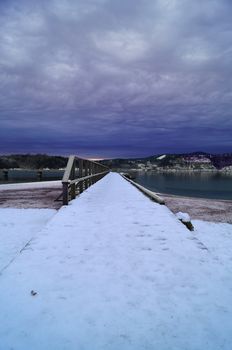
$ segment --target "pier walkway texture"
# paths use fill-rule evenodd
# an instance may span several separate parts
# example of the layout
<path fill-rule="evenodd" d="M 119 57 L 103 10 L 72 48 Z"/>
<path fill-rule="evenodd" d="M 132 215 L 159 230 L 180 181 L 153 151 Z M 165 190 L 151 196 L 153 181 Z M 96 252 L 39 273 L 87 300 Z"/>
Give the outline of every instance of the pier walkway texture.
<path fill-rule="evenodd" d="M 226 265 L 178 221 L 167 207 L 153 202 L 118 174 L 110 173 L 82 193 L 67 206 L 63 206 L 39 233 L 35 235 L 0 275 L 0 349 L 32 350 L 120 350 L 138 350 L 145 349 L 174 350 L 231 349 L 232 329 L 231 317 L 232 313 L 232 288 L 231 271 L 232 263 Z"/>

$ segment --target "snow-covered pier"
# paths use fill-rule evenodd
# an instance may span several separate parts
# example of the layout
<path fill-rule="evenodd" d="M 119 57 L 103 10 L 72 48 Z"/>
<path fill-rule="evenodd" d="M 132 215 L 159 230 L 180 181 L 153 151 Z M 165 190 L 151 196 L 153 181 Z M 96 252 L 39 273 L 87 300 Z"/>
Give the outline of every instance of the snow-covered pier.
<path fill-rule="evenodd" d="M 231 349 L 232 335 L 232 304 L 231 255 L 221 257 L 185 228 L 169 210 L 166 206 L 154 203 L 118 174 L 110 173 L 85 191 L 68 205 L 61 208 L 44 226 L 41 231 L 31 234 L 27 241 L 0 268 L 0 350 L 54 350 L 142 350 L 174 350 Z"/>

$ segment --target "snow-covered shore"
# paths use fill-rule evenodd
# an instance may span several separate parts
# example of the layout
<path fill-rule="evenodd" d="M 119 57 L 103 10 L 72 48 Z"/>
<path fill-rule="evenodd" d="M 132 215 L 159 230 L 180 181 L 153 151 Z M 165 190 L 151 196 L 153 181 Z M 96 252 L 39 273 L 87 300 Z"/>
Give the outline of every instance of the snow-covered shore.
<path fill-rule="evenodd" d="M 196 231 L 192 233 L 187 230 L 167 208 L 151 201 L 117 174 L 109 174 L 82 194 L 68 206 L 61 209 L 43 225 L 42 230 L 34 232 L 29 243 L 4 270 L 0 276 L 0 350 L 50 349 L 63 350 L 81 349 L 86 350 L 138 350 L 145 349 L 174 350 L 231 349 L 232 335 L 232 312 L 231 249 L 232 225 L 214 224 L 198 221 L 193 221 Z M 12 230 L 11 235 L 19 236 L 23 225 L 19 225 L 18 229 Z"/>
<path fill-rule="evenodd" d="M 22 190 L 29 189 L 48 188 L 59 188 L 63 185 L 62 184 L 60 180 L 55 180 L 57 181 L 40 181 L 36 182 L 18 183 L 0 184 L 0 191 L 13 190 Z"/>
<path fill-rule="evenodd" d="M 46 181 L 44 182 L 18 183 L 16 184 L 6 184 L 0 185 L 0 208 L 51 208 L 58 209 L 62 206 L 62 202 L 58 202 L 54 200 L 62 193 L 62 185 L 61 181 Z M 222 200 L 198 198 L 178 196 L 161 193 L 157 194 L 165 199 L 165 203 L 172 212 L 176 213 L 180 211 L 184 212 L 188 212 L 193 219 L 217 222 L 232 223 L 232 201 L 228 200 Z"/>

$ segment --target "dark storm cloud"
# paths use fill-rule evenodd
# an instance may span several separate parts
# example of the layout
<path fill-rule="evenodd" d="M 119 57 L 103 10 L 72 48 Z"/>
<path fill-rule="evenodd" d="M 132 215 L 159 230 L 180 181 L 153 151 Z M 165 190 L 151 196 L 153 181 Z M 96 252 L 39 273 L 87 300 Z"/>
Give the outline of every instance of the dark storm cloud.
<path fill-rule="evenodd" d="M 232 120 L 231 116 L 232 78 L 231 69 L 232 47 L 231 2 L 223 0 L 183 1 L 173 0 L 141 1 L 127 0 L 121 1 L 97 0 L 9 1 L 0 2 L 0 138 L 1 152 L 20 152 L 77 153 L 87 156 L 132 156 L 174 151 L 179 152 L 194 150 L 222 151 L 231 150 L 232 142 Z"/>

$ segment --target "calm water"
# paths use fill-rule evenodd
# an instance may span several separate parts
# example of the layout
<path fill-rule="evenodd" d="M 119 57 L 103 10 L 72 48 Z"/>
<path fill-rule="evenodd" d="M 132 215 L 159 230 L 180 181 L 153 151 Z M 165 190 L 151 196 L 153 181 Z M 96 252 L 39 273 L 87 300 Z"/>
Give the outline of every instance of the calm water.
<path fill-rule="evenodd" d="M 9 170 L 8 176 L 10 180 L 6 181 L 4 180 L 4 176 L 2 170 L 0 170 L 0 183 L 2 184 L 9 183 L 30 182 L 39 181 L 38 176 L 38 172 L 35 170 Z M 60 180 L 62 179 L 64 172 L 64 170 L 43 170 L 42 177 L 41 181 L 45 181 Z"/>
<path fill-rule="evenodd" d="M 200 173 L 158 173 L 150 171 L 148 172 L 139 172 L 135 173 L 136 178 L 135 181 L 149 189 L 158 192 L 176 195 L 195 197 L 221 199 L 232 200 L 232 176 L 215 173 L 208 173 L 204 172 Z M 0 170 L 0 183 L 5 183 L 27 182 L 38 181 L 37 171 L 33 170 L 9 170 L 9 181 L 4 181 L 2 170 Z M 57 180 L 61 180 L 63 176 L 64 170 L 43 170 L 42 181 Z"/>
<path fill-rule="evenodd" d="M 232 176 L 215 173 L 158 173 L 149 171 L 151 172 L 140 172 L 136 173 L 136 177 L 135 181 L 151 190 L 158 192 L 176 195 L 195 197 L 207 198 L 220 199 L 232 200 Z"/>

